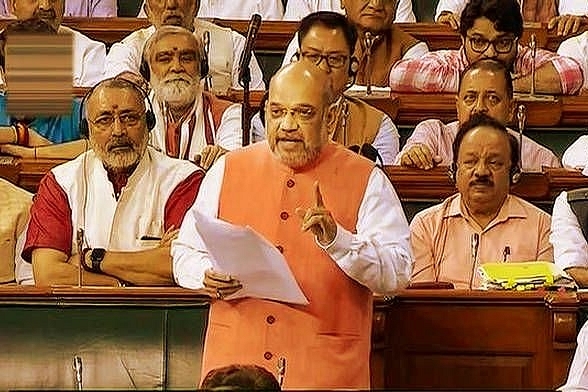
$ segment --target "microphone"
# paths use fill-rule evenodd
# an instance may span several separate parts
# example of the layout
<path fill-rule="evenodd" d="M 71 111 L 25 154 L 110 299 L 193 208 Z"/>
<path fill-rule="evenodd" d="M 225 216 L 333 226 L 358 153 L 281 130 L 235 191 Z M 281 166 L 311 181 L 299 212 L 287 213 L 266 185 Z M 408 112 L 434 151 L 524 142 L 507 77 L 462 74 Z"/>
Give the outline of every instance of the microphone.
<path fill-rule="evenodd" d="M 366 95 L 371 95 L 372 93 L 371 79 L 372 65 L 372 48 L 375 39 L 370 31 L 365 31 L 364 41 L 366 49 L 367 60 L 366 69 L 367 76 Z"/>
<path fill-rule="evenodd" d="M 242 87 L 245 83 L 249 83 L 251 78 L 249 70 L 249 66 L 251 59 L 252 51 L 254 47 L 258 31 L 261 25 L 262 20 L 260 14 L 253 14 L 250 20 L 248 28 L 245 46 L 240 58 L 239 65 L 239 83 Z"/>
<path fill-rule="evenodd" d="M 210 31 L 206 30 L 203 34 L 203 43 L 205 59 L 206 63 L 208 64 L 209 59 L 210 47 Z M 210 72 L 208 72 L 208 74 L 204 76 L 204 85 L 205 91 L 212 91 L 212 78 L 210 74 Z"/>
<path fill-rule="evenodd" d="M 82 360 L 80 356 L 76 355 L 73 358 L 73 367 L 75 378 L 76 386 L 76 390 L 80 390 L 80 392 L 83 388 L 83 382 L 82 373 L 83 369 Z"/>
<path fill-rule="evenodd" d="M 478 254 L 479 244 L 479 235 L 478 233 L 474 233 L 471 237 L 471 250 L 472 268 L 470 280 L 469 288 L 472 289 L 476 265 L 477 265 Z"/>
<path fill-rule="evenodd" d="M 526 109 L 525 105 L 521 104 L 517 106 L 517 116 L 519 136 L 519 147 L 518 145 L 519 153 L 519 165 L 522 170 L 523 167 L 522 144 L 523 140 L 523 132 L 525 128 L 526 122 Z"/>
<path fill-rule="evenodd" d="M 531 78 L 530 95 L 533 96 L 535 95 L 536 85 L 536 56 L 537 42 L 536 35 L 533 33 L 530 38 L 529 46 L 532 52 L 532 67 L 531 71 L 532 73 Z"/>
<path fill-rule="evenodd" d="M 83 264 L 82 256 L 83 258 L 84 240 L 85 242 L 84 233 L 84 229 L 80 227 L 77 231 L 77 233 L 76 237 L 78 254 L 80 258 L 78 266 L 78 288 L 82 287 L 83 281 L 83 267 L 82 262 Z"/>

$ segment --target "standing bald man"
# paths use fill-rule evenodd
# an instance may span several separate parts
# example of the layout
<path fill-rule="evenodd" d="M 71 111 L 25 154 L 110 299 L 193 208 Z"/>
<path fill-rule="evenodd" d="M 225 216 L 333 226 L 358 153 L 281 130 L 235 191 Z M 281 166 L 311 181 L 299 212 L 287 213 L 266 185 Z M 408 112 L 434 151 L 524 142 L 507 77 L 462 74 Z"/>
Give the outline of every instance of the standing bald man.
<path fill-rule="evenodd" d="M 275 374 L 279 359 L 286 358 L 287 366 L 283 389 L 350 388 L 367 390 L 370 386 L 369 366 L 373 292 L 387 293 L 405 286 L 412 269 L 407 222 L 397 195 L 385 174 L 371 162 L 330 141 L 328 131 L 329 123 L 335 119 L 328 75 L 308 62 L 296 62 L 280 70 L 271 81 L 266 109 L 267 141 L 228 153 L 215 163 L 203 181 L 203 190 L 186 216 L 172 251 L 175 279 L 182 286 L 190 288 L 209 288 L 220 299 L 212 301 L 204 351 L 202 375 L 214 368 L 235 363 L 249 363 L 264 367 Z M 239 225 L 251 227 L 270 241 L 282 253 L 310 304 L 303 306 L 251 298 L 227 301 L 221 299 L 241 289 L 238 277 L 212 270 L 209 255 L 196 228 L 196 211 Z M 263 204 L 261 209 L 250 207 Z"/>

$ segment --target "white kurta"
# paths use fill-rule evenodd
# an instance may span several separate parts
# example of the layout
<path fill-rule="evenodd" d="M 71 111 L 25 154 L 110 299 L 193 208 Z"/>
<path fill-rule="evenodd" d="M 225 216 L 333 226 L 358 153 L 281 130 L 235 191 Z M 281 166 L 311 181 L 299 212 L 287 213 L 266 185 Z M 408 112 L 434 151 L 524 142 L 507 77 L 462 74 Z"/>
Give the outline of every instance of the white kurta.
<path fill-rule="evenodd" d="M 101 161 L 92 150 L 85 153 L 71 161 L 52 169 L 55 179 L 67 196 L 70 205 L 73 232 L 72 245 L 72 253 L 77 253 L 76 233 L 78 228 L 84 229 L 88 247 L 108 249 L 114 251 L 135 251 L 153 248 L 159 245 L 159 241 L 149 241 L 141 240 L 142 236 L 162 237 L 164 233 L 164 215 L 166 202 L 176 187 L 198 168 L 190 162 L 170 158 L 149 147 L 117 200 L 111 183 Z"/>
<path fill-rule="evenodd" d="M 560 44 L 557 53 L 560 55 L 570 57 L 578 61 L 582 69 L 584 77 L 584 83 L 583 88 L 588 90 L 588 32 L 584 32 L 584 33 L 567 39 Z M 586 3 L 588 8 L 588 0 Z"/>
<path fill-rule="evenodd" d="M 341 13 L 345 13 L 341 6 L 341 0 L 288 0 L 284 17 L 284 20 L 299 20 L 311 13 L 319 11 L 333 11 Z M 412 0 L 399 0 L 396 13 L 395 20 L 396 23 L 413 23 L 417 21 L 412 8 Z"/>
<path fill-rule="evenodd" d="M 574 143 L 567 148 L 562 157 L 562 162 L 563 166 L 567 168 L 578 169 L 584 170 L 588 165 L 588 135 L 583 135 L 578 138 Z M 586 171 L 585 175 L 588 175 Z"/>
<path fill-rule="evenodd" d="M 409 242 L 409 230 L 401 204 L 391 183 L 380 168 L 374 168 L 369 178 L 364 197 L 359 208 L 355 235 L 338 225 L 336 238 L 325 250 L 343 271 L 350 277 L 377 293 L 388 292 L 406 284 L 412 272 L 412 259 Z M 180 286 L 190 288 L 199 288 L 203 286 L 204 271 L 211 267 L 209 256 L 195 225 L 195 211 L 209 216 L 217 218 L 221 188 L 225 171 L 225 160 L 222 156 L 211 168 L 205 176 L 195 203 L 186 214 L 177 240 L 173 242 L 172 249 L 174 278 Z"/>
<path fill-rule="evenodd" d="M 127 71 L 139 73 L 143 49 L 148 39 L 155 31 L 155 26 L 137 30 L 126 37 L 121 41 L 114 44 L 110 49 L 105 61 L 105 78 L 113 77 L 123 72 Z M 232 53 L 221 53 L 215 52 L 215 46 L 225 47 L 222 45 L 215 45 L 213 34 L 211 37 L 209 63 L 212 72 L 219 74 L 227 74 L 228 79 L 228 84 L 235 88 L 240 88 L 238 77 L 239 75 L 239 60 L 245 45 L 245 37 L 234 31 L 230 31 L 230 39 L 232 42 Z M 265 85 L 263 79 L 263 75 L 255 56 L 252 56 L 250 66 L 251 78 L 251 82 L 250 86 L 251 90 L 265 90 Z M 227 65 L 227 59 L 231 59 Z"/>
<path fill-rule="evenodd" d="M 576 351 L 569 371 L 567 380 L 565 385 L 561 386 L 557 391 L 566 392 L 571 392 L 588 391 L 588 321 L 583 326 L 578 334 Z"/>
<path fill-rule="evenodd" d="M 200 154 L 202 150 L 207 144 L 205 133 L 204 116 L 208 116 L 208 120 L 214 128 L 214 123 L 211 111 L 204 114 L 202 94 L 194 102 L 193 110 L 197 113 L 191 144 L 187 146 L 190 132 L 189 125 L 190 116 L 182 123 L 179 150 L 179 157 L 183 156 L 189 147 L 188 159 L 193 160 L 196 154 Z M 228 150 L 233 150 L 242 146 L 241 108 L 240 104 L 235 103 L 224 110 L 218 129 L 213 130 L 214 144 L 222 147 Z M 150 145 L 159 151 L 166 152 L 166 141 L 167 123 L 161 103 L 157 100 L 152 92 L 150 96 L 156 118 L 156 125 L 150 135 Z"/>
<path fill-rule="evenodd" d="M 241 0 L 237 1 L 231 0 L 201 0 L 199 9 L 197 14 L 199 18 L 245 19 L 249 19 L 253 13 L 261 14 L 262 20 L 281 20 L 284 13 L 282 2 L 281 0 Z M 144 9 L 145 2 L 144 0 L 137 17 L 145 18 L 146 16 Z"/>
<path fill-rule="evenodd" d="M 554 262 L 563 269 L 574 267 L 583 267 L 588 268 L 588 244 L 583 234 L 579 223 L 567 200 L 567 192 L 563 191 L 556 199 L 554 203 L 552 216 L 550 240 L 554 249 Z"/>
<path fill-rule="evenodd" d="M 106 48 L 103 42 L 95 41 L 91 39 L 79 32 L 63 25 L 59 27 L 59 32 L 70 32 L 73 36 L 73 51 L 72 55 L 73 61 L 73 86 L 88 87 L 92 87 L 103 79 L 104 66 L 106 55 Z"/>
<path fill-rule="evenodd" d="M 588 15 L 588 2 L 583 0 L 559 0 L 558 11 L 559 15 L 564 15 L 568 14 L 575 15 Z M 436 21 L 443 11 L 450 11 L 458 16 L 458 20 L 468 0 L 439 0 L 436 10 L 435 19 Z M 522 8 L 522 1 L 520 1 L 521 5 Z"/>
<path fill-rule="evenodd" d="M 65 0 L 65 8 L 64 17 L 117 17 L 117 0 Z M 0 18 L 12 18 L 10 3 L 11 0 L 0 0 Z"/>

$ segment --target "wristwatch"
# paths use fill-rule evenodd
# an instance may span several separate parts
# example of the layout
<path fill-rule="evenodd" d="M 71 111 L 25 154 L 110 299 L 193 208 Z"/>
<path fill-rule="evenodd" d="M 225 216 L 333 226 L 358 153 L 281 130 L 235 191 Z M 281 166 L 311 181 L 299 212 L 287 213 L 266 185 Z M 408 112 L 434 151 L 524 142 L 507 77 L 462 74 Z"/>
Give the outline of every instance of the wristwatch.
<path fill-rule="evenodd" d="M 91 252 L 90 257 L 91 263 L 92 261 L 91 268 L 92 272 L 98 273 L 102 272 L 101 268 L 101 264 L 105 256 L 106 250 L 103 248 L 94 248 Z"/>

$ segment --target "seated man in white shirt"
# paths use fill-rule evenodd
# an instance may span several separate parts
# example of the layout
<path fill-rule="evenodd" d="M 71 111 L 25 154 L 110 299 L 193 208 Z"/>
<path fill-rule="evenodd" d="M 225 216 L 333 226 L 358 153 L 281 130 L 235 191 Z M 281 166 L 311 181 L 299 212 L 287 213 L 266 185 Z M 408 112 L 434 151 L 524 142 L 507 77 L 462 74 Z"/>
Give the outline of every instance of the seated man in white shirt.
<path fill-rule="evenodd" d="M 106 48 L 104 43 L 92 40 L 81 33 L 77 31 L 61 25 L 65 9 L 65 0 L 40 1 L 20 0 L 12 0 L 13 11 L 19 21 L 34 18 L 39 18 L 47 23 L 56 30 L 60 34 L 71 34 L 73 37 L 73 50 L 72 54 L 73 60 L 73 86 L 90 87 L 103 79 L 104 62 L 106 54 Z"/>
<path fill-rule="evenodd" d="M 394 18 L 398 4 L 395 0 L 372 1 L 356 0 L 340 0 L 349 22 L 355 26 L 358 32 L 358 38 L 353 55 L 359 60 L 356 76 L 356 84 L 365 85 L 369 83 L 374 86 L 387 87 L 390 71 L 393 66 L 397 61 L 403 59 L 418 58 L 429 52 L 427 45 L 401 30 L 398 26 L 393 24 Z M 288 64 L 299 48 L 299 40 L 296 34 L 288 47 L 282 65 Z M 371 45 L 371 50 L 367 49 L 367 44 Z"/>
<path fill-rule="evenodd" d="M 566 149 L 562 157 L 562 163 L 564 167 L 570 169 L 587 170 L 586 167 L 588 167 L 588 135 L 582 135 L 573 143 Z M 582 173 L 584 174 L 588 174 L 588 170 Z"/>
<path fill-rule="evenodd" d="M 262 16 L 262 20 L 281 20 L 284 12 L 283 5 L 281 0 L 241 0 L 237 1 L 231 0 L 201 0 L 197 15 L 201 18 L 241 19 L 249 19 L 251 15 L 256 13 Z M 137 17 L 144 18 L 146 14 L 143 8 L 147 0 L 143 0 L 143 4 Z"/>
<path fill-rule="evenodd" d="M 565 36 L 576 33 L 582 24 L 588 23 L 588 2 L 575 0 L 553 0 L 549 1 L 525 0 L 527 1 L 519 0 L 522 15 L 525 22 L 538 22 L 547 23 L 549 30 L 555 29 L 556 34 Z M 437 5 L 435 17 L 436 23 L 446 24 L 458 30 L 460 16 L 468 0 L 440 0 Z"/>
<path fill-rule="evenodd" d="M 574 357 L 571 363 L 566 384 L 557 389 L 561 392 L 571 392 L 588 391 L 588 322 L 585 322 L 578 334 L 577 339 L 577 345 Z"/>
<path fill-rule="evenodd" d="M 203 46 L 198 37 L 182 27 L 174 26 L 162 26 L 150 37 L 145 47 L 144 62 L 141 68 L 142 76 L 149 81 L 152 88 L 151 98 L 156 119 L 156 125 L 150 136 L 150 145 L 161 151 L 165 151 L 168 156 L 195 161 L 205 169 L 209 168 L 216 159 L 229 150 L 235 149 L 242 146 L 241 105 L 218 99 L 208 92 L 203 91 L 201 80 L 206 73 L 207 64 Z"/>
<path fill-rule="evenodd" d="M 582 69 L 584 76 L 583 90 L 588 89 L 588 32 L 584 32 L 584 33 L 567 39 L 560 44 L 557 53 L 558 55 L 570 57 L 578 61 Z M 588 8 L 588 2 L 586 2 L 587 6 Z"/>
<path fill-rule="evenodd" d="M 456 99 L 458 121 L 445 124 L 441 121 L 436 119 L 425 120 L 417 125 L 401 151 L 396 158 L 395 164 L 427 170 L 439 165 L 446 166 L 454 160 L 452 146 L 460 125 L 468 121 L 474 113 L 484 113 L 503 124 L 510 123 L 517 103 L 513 98 L 513 83 L 511 75 L 502 63 L 496 60 L 486 59 L 477 61 L 464 71 L 460 77 L 459 89 Z M 542 166 L 555 167 L 560 167 L 559 160 L 550 150 L 527 137 L 523 136 L 521 148 L 521 166 L 523 171 L 542 171 Z M 508 130 L 511 134 L 518 135 L 514 130 Z"/>
<path fill-rule="evenodd" d="M 321 11 L 332 11 L 344 14 L 345 12 L 342 7 L 341 0 L 288 0 L 286 6 L 284 20 L 299 20 L 311 13 Z M 413 11 L 411 0 L 397 0 L 398 4 L 394 21 L 396 23 L 413 23 L 417 21 Z"/>
<path fill-rule="evenodd" d="M 117 0 L 65 0 L 65 9 L 64 16 L 69 17 L 117 17 Z M 14 16 L 12 11 L 13 7 L 12 4 L 15 0 L 0 0 L 0 18 L 13 18 Z"/>
<path fill-rule="evenodd" d="M 207 47 L 209 47 L 208 54 L 212 91 L 216 94 L 224 94 L 230 87 L 239 88 L 239 60 L 245 45 L 245 38 L 236 32 L 199 19 L 195 18 L 200 2 L 199 0 L 183 0 L 171 1 L 147 0 L 144 9 L 152 26 L 135 31 L 121 41 L 112 46 L 106 59 L 105 70 L 105 77 L 111 77 L 124 73 L 138 75 L 145 43 L 156 30 L 162 26 L 167 25 L 181 26 L 191 31 L 206 42 L 205 36 L 209 33 L 210 37 Z M 250 65 L 251 79 L 250 89 L 255 90 L 261 90 L 265 89 L 262 72 L 254 56 L 252 56 Z"/>

